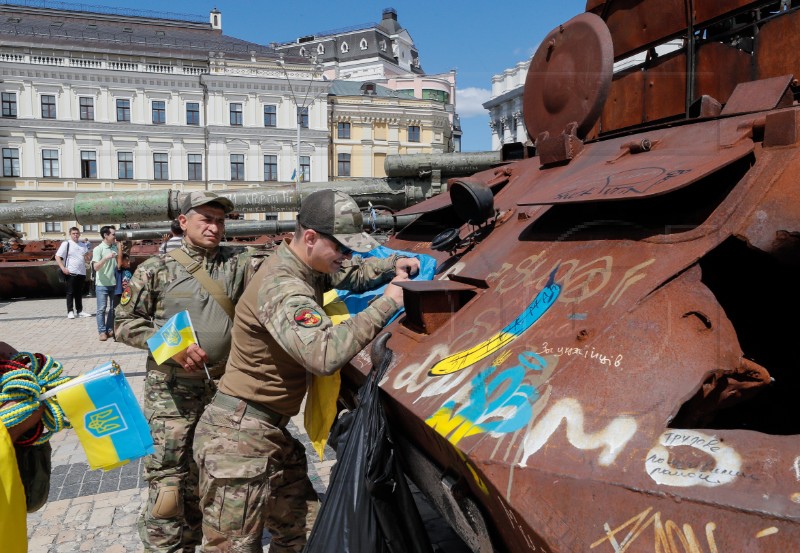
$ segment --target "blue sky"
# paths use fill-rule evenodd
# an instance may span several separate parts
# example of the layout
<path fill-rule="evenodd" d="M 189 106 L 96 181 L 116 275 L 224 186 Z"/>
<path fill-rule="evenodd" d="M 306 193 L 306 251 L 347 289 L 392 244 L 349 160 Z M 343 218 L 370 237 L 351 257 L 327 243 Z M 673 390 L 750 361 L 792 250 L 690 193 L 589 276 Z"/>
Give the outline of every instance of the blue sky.
<path fill-rule="evenodd" d="M 302 1 L 246 0 L 213 0 L 206 4 L 192 0 L 84 0 L 74 6 L 95 5 L 134 10 L 164 10 L 175 13 L 207 17 L 210 10 L 216 6 L 223 14 L 223 32 L 228 35 L 262 44 L 290 41 L 300 36 L 379 22 L 384 8 L 396 8 L 399 23 L 410 33 L 419 51 L 422 68 L 429 74 L 442 73 L 454 68 L 457 72 L 457 111 L 461 116 L 464 152 L 491 150 L 491 138 L 487 113 L 480 105 L 489 99 L 492 76 L 531 57 L 546 34 L 558 25 L 585 10 L 585 0 L 504 0 L 493 2 L 468 1 L 397 0 L 376 2 L 361 0 L 306 0 Z"/>

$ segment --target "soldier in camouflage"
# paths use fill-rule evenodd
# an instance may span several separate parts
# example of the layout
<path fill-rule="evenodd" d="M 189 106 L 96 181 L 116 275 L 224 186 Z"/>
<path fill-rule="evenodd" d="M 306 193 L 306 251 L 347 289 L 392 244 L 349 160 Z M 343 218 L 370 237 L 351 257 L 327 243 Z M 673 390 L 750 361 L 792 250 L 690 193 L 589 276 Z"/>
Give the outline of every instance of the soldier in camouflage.
<path fill-rule="evenodd" d="M 304 446 L 284 428 L 289 418 L 299 412 L 311 374 L 326 375 L 336 372 L 369 343 L 403 304 L 402 289 L 390 283 L 384 294 L 363 311 L 335 327 L 321 308 L 323 294 L 332 287 L 363 292 L 390 281 L 406 280 L 420 269 L 418 259 L 395 256 L 385 259 L 348 260 L 352 249 L 363 253 L 378 245 L 362 231 L 362 214 L 352 198 L 340 192 L 325 190 L 312 193 L 303 200 L 293 240 L 281 244 L 276 253 L 265 262 L 237 304 L 230 357 L 216 395 L 201 417 L 195 435 L 194 454 L 200 473 L 200 488 L 205 552 L 260 552 L 264 526 L 271 532 L 270 553 L 301 552 L 316 512 L 316 497 L 308 476 Z"/>
<path fill-rule="evenodd" d="M 144 394 L 144 411 L 149 423 L 156 451 L 145 459 L 145 478 L 149 484 L 149 496 L 139 522 L 139 532 L 146 550 L 155 552 L 194 551 L 201 540 L 197 468 L 192 458 L 192 445 L 195 428 L 203 409 L 213 396 L 215 384 L 207 378 L 206 369 L 213 380 L 223 373 L 229 350 L 232 321 L 222 306 L 171 253 L 148 259 L 137 268 L 130 282 L 130 295 L 123 298 L 116 310 L 115 332 L 117 340 L 138 348 L 147 349 L 146 341 L 174 315 L 183 310 L 189 311 L 198 342 L 159 366 L 148 354 Z M 180 248 L 220 286 L 234 304 L 242 293 L 249 257 L 242 249 L 218 246 L 224 234 L 225 214 L 234 208 L 229 200 L 209 192 L 192 192 L 183 199 L 179 219 L 185 235 Z"/>

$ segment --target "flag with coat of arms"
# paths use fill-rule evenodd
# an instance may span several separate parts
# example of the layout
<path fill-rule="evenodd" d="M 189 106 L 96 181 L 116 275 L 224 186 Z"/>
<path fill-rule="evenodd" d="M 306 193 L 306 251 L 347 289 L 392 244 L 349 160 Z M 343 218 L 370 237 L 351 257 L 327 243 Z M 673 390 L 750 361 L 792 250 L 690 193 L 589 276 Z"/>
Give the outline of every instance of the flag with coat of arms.
<path fill-rule="evenodd" d="M 173 356 L 187 348 L 193 343 L 197 343 L 197 339 L 194 331 L 188 311 L 184 310 L 171 317 L 152 337 L 146 341 L 155 361 L 160 365 Z"/>
<path fill-rule="evenodd" d="M 154 447 L 147 421 L 138 402 L 119 365 L 111 361 L 42 394 L 41 400 L 54 395 L 70 424 L 75 431 L 84 450 L 91 469 L 109 470 L 125 464 L 130 460 L 154 453 Z"/>

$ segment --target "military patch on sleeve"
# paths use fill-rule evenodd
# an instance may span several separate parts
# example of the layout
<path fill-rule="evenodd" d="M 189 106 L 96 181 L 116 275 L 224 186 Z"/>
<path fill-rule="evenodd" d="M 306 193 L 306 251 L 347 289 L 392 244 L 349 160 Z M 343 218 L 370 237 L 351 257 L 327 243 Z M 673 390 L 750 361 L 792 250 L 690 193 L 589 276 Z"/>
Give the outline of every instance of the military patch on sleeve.
<path fill-rule="evenodd" d="M 122 305 L 126 305 L 130 302 L 131 298 L 131 292 L 129 287 L 125 286 L 124 288 L 123 286 L 123 292 L 121 296 L 120 303 Z"/>
<path fill-rule="evenodd" d="M 297 310 L 294 315 L 294 320 L 298 325 L 306 328 L 319 326 L 321 324 L 322 318 L 320 314 L 316 310 L 306 307 L 302 307 Z"/>

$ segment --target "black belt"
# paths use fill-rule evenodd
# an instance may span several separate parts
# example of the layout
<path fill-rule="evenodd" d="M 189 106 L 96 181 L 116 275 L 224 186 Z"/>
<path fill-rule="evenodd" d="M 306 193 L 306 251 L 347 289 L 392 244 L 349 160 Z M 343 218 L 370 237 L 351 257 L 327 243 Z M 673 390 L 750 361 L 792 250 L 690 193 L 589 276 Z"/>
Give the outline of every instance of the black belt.
<path fill-rule="evenodd" d="M 282 415 L 262 405 L 254 403 L 250 401 L 234 397 L 217 391 L 212 401 L 213 404 L 224 409 L 234 411 L 239 408 L 241 402 L 246 403 L 244 414 L 258 419 L 277 427 L 282 428 L 289 422 L 290 416 Z"/>

